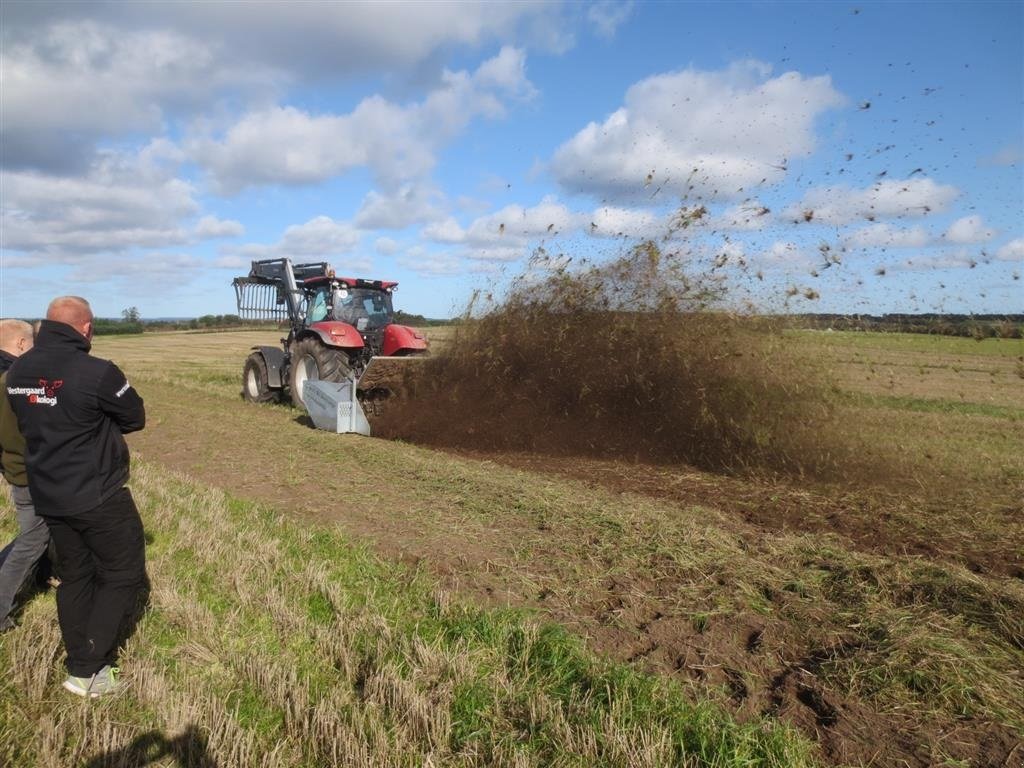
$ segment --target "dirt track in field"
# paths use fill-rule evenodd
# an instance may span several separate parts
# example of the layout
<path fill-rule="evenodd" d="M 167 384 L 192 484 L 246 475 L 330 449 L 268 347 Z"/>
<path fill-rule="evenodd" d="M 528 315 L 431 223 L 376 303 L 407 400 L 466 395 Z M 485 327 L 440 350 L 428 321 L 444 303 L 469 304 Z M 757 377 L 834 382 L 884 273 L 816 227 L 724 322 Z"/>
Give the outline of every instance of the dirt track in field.
<path fill-rule="evenodd" d="M 824 685 L 816 673 L 825 660 L 854 651 L 843 637 L 814 648 L 791 636 L 785 624 L 751 612 L 699 627 L 673 609 L 688 582 L 670 569 L 621 568 L 606 546 L 599 557 L 583 560 L 575 546 L 588 531 L 567 521 L 540 522 L 510 502 L 508 512 L 482 522 L 467 517 L 459 507 L 458 487 L 438 487 L 423 497 L 409 495 L 410 484 L 456 473 L 512 467 L 524 473 L 518 483 L 543 483 L 546 477 L 620 495 L 627 511 L 633 494 L 654 498 L 668 509 L 706 508 L 719 511 L 721 525 L 753 552 L 764 551 L 779 532 L 833 533 L 854 549 L 893 555 L 907 554 L 963 564 L 985 573 L 1021 575 L 1020 551 L 1011 542 L 1001 548 L 963 539 L 937 525 L 926 530 L 909 530 L 900 514 L 900 502 L 824 494 L 727 478 L 686 467 L 657 468 L 621 462 L 505 453 L 453 455 L 410 448 L 400 453 L 403 466 L 361 469 L 361 453 L 372 467 L 375 441 L 321 434 L 304 426 L 296 411 L 236 405 L 197 425 L 194 397 L 169 384 L 145 383 L 151 425 L 131 440 L 141 457 L 169 466 L 242 497 L 264 501 L 282 510 L 336 525 L 383 554 L 427 571 L 471 600 L 536 608 L 587 637 L 594 649 L 704 689 L 725 689 L 734 712 L 741 717 L 770 713 L 801 728 L 819 743 L 828 763 L 927 766 L 933 761 L 929 745 L 942 741 L 950 753 L 981 766 L 1002 765 L 1019 745 L 1010 729 L 967 718 L 951 732 L 895 714 L 880 715 L 860 700 L 841 696 Z M 349 457 L 339 477 L 337 461 L 319 458 L 324 445 L 337 446 Z M 361 505 L 338 503 L 354 490 L 375 502 Z M 375 474 L 389 469 L 399 474 L 392 483 Z M 773 602 L 788 596 L 768 595 Z"/>

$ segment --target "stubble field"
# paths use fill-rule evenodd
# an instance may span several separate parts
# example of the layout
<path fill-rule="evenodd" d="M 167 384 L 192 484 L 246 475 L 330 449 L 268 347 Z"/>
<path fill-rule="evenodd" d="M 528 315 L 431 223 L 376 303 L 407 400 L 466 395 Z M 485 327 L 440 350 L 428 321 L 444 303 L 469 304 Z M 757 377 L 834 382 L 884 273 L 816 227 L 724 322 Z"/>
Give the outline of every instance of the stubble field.
<path fill-rule="evenodd" d="M 150 424 L 130 441 L 137 461 L 133 486 L 148 527 L 152 602 L 123 656 L 129 689 L 112 702 L 71 702 L 60 689 L 60 652 L 51 595 L 39 595 L 27 606 L 22 627 L 0 639 L 0 654 L 15 672 L 0 685 L 0 763 L 15 765 L 944 765 L 1005 766 L 1024 760 L 1024 520 L 1024 343 L 891 335 L 788 332 L 788 346 L 825 364 L 859 442 L 886 445 L 902 462 L 896 477 L 842 483 L 711 472 L 683 464 L 424 445 L 317 432 L 290 405 L 250 406 L 239 398 L 241 364 L 251 344 L 276 342 L 278 333 L 239 332 L 98 338 L 94 353 L 118 361 L 146 401 Z M 443 348 L 449 330 L 428 331 Z"/>

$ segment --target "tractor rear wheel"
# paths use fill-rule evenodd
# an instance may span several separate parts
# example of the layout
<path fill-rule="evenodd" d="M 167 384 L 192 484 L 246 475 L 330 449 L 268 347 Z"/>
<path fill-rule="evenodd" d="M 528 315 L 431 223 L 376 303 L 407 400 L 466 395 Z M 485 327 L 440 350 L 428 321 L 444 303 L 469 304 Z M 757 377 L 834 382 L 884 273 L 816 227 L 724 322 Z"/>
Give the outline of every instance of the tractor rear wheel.
<path fill-rule="evenodd" d="M 258 403 L 268 402 L 276 398 L 276 392 L 269 387 L 267 367 L 263 356 L 257 352 L 253 352 L 246 360 L 243 371 L 242 384 L 242 394 L 244 399 L 249 402 Z"/>
<path fill-rule="evenodd" d="M 320 380 L 334 382 L 342 382 L 351 375 L 351 363 L 348 355 L 344 350 L 328 347 L 315 338 L 305 338 L 293 344 L 291 351 L 290 376 L 290 391 L 292 400 L 295 405 L 305 406 L 303 398 L 303 386 L 307 380 Z"/>

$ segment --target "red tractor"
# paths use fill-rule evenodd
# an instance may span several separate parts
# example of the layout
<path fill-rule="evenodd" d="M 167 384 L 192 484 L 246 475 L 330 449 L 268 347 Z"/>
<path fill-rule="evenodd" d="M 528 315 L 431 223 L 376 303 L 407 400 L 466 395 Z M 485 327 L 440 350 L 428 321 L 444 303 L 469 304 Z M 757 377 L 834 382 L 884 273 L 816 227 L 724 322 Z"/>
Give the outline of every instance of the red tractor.
<path fill-rule="evenodd" d="M 286 258 L 253 261 L 249 275 L 234 280 L 239 316 L 248 319 L 288 321 L 290 330 L 281 347 L 257 346 L 246 360 L 243 375 L 243 397 L 250 402 L 264 402 L 278 399 L 286 388 L 294 404 L 303 405 L 303 385 L 309 379 L 339 382 L 354 378 L 358 383 L 360 398 L 370 400 L 387 395 L 387 389 L 379 384 L 380 376 L 373 374 L 374 383 L 369 382 L 371 369 L 379 372 L 388 366 L 377 364 L 380 358 L 400 358 L 426 355 L 429 343 L 418 330 L 393 323 L 392 294 L 398 284 L 394 282 L 338 277 L 326 262 L 294 265 Z"/>

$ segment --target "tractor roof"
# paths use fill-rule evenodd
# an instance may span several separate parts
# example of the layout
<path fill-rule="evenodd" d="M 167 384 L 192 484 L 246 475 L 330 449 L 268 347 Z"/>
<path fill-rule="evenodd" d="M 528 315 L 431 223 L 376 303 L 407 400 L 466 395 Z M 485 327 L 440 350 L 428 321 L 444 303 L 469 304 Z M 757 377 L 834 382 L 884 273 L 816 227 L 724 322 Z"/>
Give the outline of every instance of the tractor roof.
<path fill-rule="evenodd" d="M 341 277 L 325 275 L 317 275 L 319 276 L 309 277 L 302 281 L 304 286 L 314 286 L 321 283 L 333 280 L 353 288 L 365 288 L 381 290 L 391 290 L 399 284 L 395 281 L 372 280 L 360 278 Z"/>

